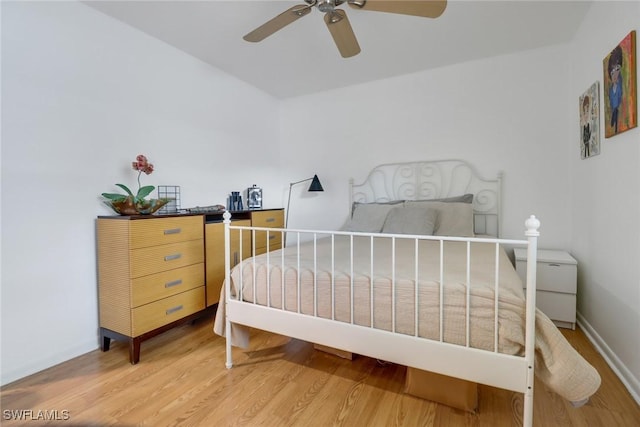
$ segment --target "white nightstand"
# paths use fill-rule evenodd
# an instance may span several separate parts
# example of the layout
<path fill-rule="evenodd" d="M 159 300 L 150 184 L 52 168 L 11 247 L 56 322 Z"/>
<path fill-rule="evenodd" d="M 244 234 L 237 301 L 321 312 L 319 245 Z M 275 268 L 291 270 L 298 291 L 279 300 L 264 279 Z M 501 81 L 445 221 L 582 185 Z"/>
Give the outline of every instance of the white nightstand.
<path fill-rule="evenodd" d="M 539 249 L 537 255 L 537 270 L 536 277 L 537 281 L 536 306 L 543 312 L 559 327 L 575 329 L 576 315 L 577 269 L 577 262 L 569 253 L 559 250 L 547 250 Z M 514 251 L 516 263 L 516 269 L 523 282 L 526 288 L 526 272 L 527 250 L 522 248 L 516 248 Z"/>

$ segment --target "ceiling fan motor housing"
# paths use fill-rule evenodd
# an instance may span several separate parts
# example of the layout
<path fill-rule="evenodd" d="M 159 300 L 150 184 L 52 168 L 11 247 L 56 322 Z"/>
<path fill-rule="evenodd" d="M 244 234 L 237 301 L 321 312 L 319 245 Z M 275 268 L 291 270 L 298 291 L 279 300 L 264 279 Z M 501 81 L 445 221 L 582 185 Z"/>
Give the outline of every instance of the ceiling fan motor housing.
<path fill-rule="evenodd" d="M 340 4 L 344 3 L 344 0 L 320 0 L 317 2 L 317 6 L 320 11 L 324 13 L 334 11 L 335 7 L 340 5 Z"/>

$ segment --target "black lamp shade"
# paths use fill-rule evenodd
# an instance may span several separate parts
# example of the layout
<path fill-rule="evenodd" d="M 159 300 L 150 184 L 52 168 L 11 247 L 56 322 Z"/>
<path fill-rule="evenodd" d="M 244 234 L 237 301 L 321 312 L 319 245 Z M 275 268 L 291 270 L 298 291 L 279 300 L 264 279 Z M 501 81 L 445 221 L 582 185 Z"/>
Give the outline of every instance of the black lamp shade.
<path fill-rule="evenodd" d="M 314 175 L 308 191 L 313 192 L 320 192 L 324 191 L 322 186 L 317 176 L 318 175 Z"/>

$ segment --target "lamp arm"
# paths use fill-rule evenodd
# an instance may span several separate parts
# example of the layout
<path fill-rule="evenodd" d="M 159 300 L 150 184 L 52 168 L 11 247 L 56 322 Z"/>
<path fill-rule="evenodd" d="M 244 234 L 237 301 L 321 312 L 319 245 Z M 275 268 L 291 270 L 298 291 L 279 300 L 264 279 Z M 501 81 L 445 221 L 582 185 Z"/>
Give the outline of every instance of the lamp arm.
<path fill-rule="evenodd" d="M 309 178 L 294 182 L 291 182 L 289 187 L 288 198 L 286 214 L 285 224 L 285 228 L 289 227 L 288 226 L 288 219 L 290 203 L 291 195 L 291 191 L 293 186 L 303 182 L 313 180 L 313 176 Z"/>
<path fill-rule="evenodd" d="M 286 229 L 288 226 L 288 222 L 289 210 L 291 195 L 291 190 L 293 186 L 296 183 L 291 183 L 289 188 L 288 197 L 287 208 L 286 212 L 285 227 Z"/>
<path fill-rule="evenodd" d="M 309 178 L 298 181 L 290 183 L 290 190 L 292 186 L 303 182 L 308 181 L 313 179 L 313 177 L 312 177 L 310 178 Z"/>

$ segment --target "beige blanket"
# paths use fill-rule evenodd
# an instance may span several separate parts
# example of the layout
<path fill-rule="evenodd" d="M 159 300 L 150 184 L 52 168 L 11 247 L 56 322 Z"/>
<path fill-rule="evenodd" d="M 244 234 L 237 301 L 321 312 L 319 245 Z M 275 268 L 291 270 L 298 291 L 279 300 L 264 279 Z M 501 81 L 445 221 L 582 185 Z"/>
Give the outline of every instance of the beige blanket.
<path fill-rule="evenodd" d="M 336 236 L 334 241 L 328 238 L 301 244 L 299 259 L 297 245 L 243 261 L 242 270 L 237 265 L 232 271 L 232 294 L 245 300 L 276 308 L 287 310 L 350 323 L 353 306 L 353 323 L 370 327 L 372 316 L 374 328 L 389 330 L 394 329 L 392 307 L 395 307 L 395 332 L 414 335 L 416 306 L 418 318 L 418 336 L 440 341 L 441 273 L 444 279 L 442 300 L 443 322 L 443 340 L 449 343 L 466 345 L 467 300 L 469 304 L 470 346 L 493 351 L 495 325 L 494 316 L 496 257 L 496 244 L 470 243 L 471 264 L 467 273 L 467 244 L 463 242 L 445 242 L 443 247 L 444 269 L 440 270 L 440 241 L 421 241 L 418 246 L 418 268 L 416 272 L 416 251 L 414 240 L 396 239 L 395 262 L 392 262 L 391 238 L 375 238 L 372 245 L 369 237 L 354 237 L 353 249 L 348 236 Z M 576 352 L 548 318 L 541 311 L 536 312 L 536 375 L 553 390 L 570 401 L 577 402 L 589 398 L 598 388 L 601 381 L 597 371 Z M 498 325 L 499 353 L 524 354 L 524 333 L 525 303 L 521 280 L 503 250 L 499 247 Z M 249 336 L 241 326 L 232 325 L 232 340 L 235 345 L 247 346 Z M 224 294 L 213 326 L 217 334 L 224 335 Z M 351 300 L 351 283 L 353 277 L 353 304 Z M 470 284 L 467 299 L 467 277 Z M 315 306 L 313 295 L 318 294 Z"/>

